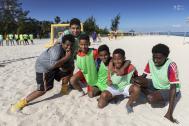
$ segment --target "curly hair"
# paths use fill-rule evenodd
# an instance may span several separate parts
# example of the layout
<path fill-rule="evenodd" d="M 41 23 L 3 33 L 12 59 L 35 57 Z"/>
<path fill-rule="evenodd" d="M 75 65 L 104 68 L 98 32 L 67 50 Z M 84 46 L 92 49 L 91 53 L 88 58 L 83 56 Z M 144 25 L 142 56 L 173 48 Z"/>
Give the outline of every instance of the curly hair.
<path fill-rule="evenodd" d="M 170 52 L 169 47 L 167 45 L 159 43 L 160 44 L 158 44 L 154 46 L 153 45 L 152 51 L 153 55 L 155 53 L 160 53 L 164 55 L 165 57 L 169 57 L 168 56 Z"/>

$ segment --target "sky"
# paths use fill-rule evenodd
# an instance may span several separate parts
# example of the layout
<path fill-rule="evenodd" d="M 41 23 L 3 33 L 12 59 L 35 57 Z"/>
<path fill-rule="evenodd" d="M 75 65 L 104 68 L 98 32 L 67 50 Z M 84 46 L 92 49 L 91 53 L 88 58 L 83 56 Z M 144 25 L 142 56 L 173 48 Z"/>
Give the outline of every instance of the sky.
<path fill-rule="evenodd" d="M 19 0 L 22 4 L 22 8 L 25 10 L 29 10 L 30 12 L 28 16 L 37 19 L 41 21 L 46 20 L 54 21 L 55 16 L 59 16 L 63 22 L 71 19 L 75 17 L 80 19 L 83 23 L 88 17 L 92 16 L 95 17 L 97 25 L 104 29 L 105 27 L 109 29 L 111 25 L 111 20 L 119 13 L 121 17 L 120 22 L 119 29 L 123 31 L 128 31 L 133 29 L 137 32 L 168 32 L 166 31 L 182 32 L 189 31 L 189 0 Z"/>

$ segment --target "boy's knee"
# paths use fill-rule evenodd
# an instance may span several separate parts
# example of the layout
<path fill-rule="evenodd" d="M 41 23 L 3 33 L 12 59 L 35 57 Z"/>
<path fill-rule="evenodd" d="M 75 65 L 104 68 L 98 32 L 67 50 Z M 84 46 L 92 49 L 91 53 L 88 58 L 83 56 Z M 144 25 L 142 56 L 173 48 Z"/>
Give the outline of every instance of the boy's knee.
<path fill-rule="evenodd" d="M 108 99 L 106 98 L 110 95 L 109 94 L 106 90 L 104 93 L 103 91 L 100 97 L 105 100 L 106 99 Z"/>
<path fill-rule="evenodd" d="M 98 104 L 98 108 L 102 109 L 103 108 L 106 106 L 101 102 L 99 100 Z"/>
<path fill-rule="evenodd" d="M 140 86 L 136 85 L 133 86 L 133 90 L 135 93 L 139 93 L 141 89 L 140 90 Z"/>
<path fill-rule="evenodd" d="M 93 92 L 88 92 L 88 97 L 93 98 L 94 97 Z"/>

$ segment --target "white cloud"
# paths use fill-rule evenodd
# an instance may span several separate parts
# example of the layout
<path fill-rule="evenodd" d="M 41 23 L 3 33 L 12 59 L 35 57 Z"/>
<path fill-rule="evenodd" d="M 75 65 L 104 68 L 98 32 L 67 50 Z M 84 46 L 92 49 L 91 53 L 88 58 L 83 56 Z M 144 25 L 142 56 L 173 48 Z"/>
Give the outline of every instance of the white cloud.
<path fill-rule="evenodd" d="M 188 24 L 189 22 L 189 17 L 188 17 L 185 19 Z"/>
<path fill-rule="evenodd" d="M 175 28 L 180 28 L 182 26 L 179 24 L 175 24 L 171 26 Z"/>
<path fill-rule="evenodd" d="M 177 11 L 181 11 L 184 10 L 184 6 L 179 4 L 175 5 L 173 5 L 173 9 Z"/>

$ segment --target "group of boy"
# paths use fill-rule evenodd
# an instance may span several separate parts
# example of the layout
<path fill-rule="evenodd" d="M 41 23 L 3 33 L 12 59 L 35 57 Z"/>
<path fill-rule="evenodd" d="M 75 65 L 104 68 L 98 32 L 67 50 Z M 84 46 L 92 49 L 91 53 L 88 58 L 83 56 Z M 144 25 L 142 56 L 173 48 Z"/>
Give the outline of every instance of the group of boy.
<path fill-rule="evenodd" d="M 6 46 L 10 46 L 8 45 L 14 46 L 16 41 L 17 46 L 18 45 L 23 45 L 21 44 L 25 45 L 29 45 L 29 41 L 32 43 L 30 44 L 34 44 L 33 39 L 34 39 L 33 34 L 18 34 L 20 35 L 16 34 L 12 35 L 14 34 L 9 34 L 5 35 L 5 40 Z M 3 46 L 3 36 L 4 35 L 0 34 L 0 46 Z"/>
<path fill-rule="evenodd" d="M 126 60 L 125 51 L 120 48 L 114 50 L 112 56 L 111 56 L 108 45 L 103 45 L 99 46 L 98 50 L 90 47 L 90 37 L 81 31 L 80 20 L 74 17 L 70 22 L 70 29 L 63 34 L 61 42 L 56 43 L 53 47 L 51 47 L 43 52 L 37 59 L 35 67 L 36 71 L 36 75 L 37 89 L 11 107 L 11 110 L 14 112 L 20 110 L 25 107 L 28 103 L 44 94 L 49 90 L 53 88 L 54 80 L 62 81 L 62 87 L 60 91 L 62 94 L 66 94 L 66 92 L 70 84 L 74 89 L 78 90 L 78 95 L 81 97 L 87 94 L 91 98 L 100 95 L 98 99 L 98 107 L 103 108 L 113 99 L 117 96 L 122 95 L 129 98 L 128 102 L 126 104 L 126 109 L 128 113 L 133 113 L 133 103 L 136 102 L 142 91 L 146 96 L 147 100 L 150 104 L 163 102 L 164 103 L 169 103 L 169 107 L 167 112 L 164 117 L 175 123 L 177 121 L 173 117 L 173 111 L 175 103 L 175 99 L 180 92 L 180 86 L 178 76 L 177 67 L 176 63 L 172 61 L 168 58 L 169 52 L 169 47 L 163 44 L 159 44 L 155 45 L 152 49 L 152 57 L 147 64 L 143 75 L 139 76 L 135 66 L 131 64 L 131 60 Z M 74 74 L 74 58 L 76 58 L 75 63 L 78 69 Z M 87 86 L 87 93 L 82 89 L 82 85 Z M 147 74 L 151 74 L 151 79 L 146 78 Z"/>

